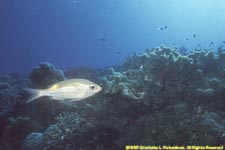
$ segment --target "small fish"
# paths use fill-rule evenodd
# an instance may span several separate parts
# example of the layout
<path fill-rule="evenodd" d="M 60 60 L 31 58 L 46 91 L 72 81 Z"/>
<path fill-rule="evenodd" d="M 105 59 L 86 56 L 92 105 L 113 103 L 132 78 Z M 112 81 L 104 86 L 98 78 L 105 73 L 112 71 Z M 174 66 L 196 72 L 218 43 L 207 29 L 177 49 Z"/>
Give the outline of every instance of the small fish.
<path fill-rule="evenodd" d="M 193 34 L 194 39 L 196 37 L 198 36 L 195 34 Z"/>
<path fill-rule="evenodd" d="M 25 50 L 26 55 L 30 55 L 30 51 L 29 50 Z"/>
<path fill-rule="evenodd" d="M 156 29 L 162 31 L 166 29 L 167 29 L 167 28 L 166 24 L 164 27 L 159 27 Z"/>
<path fill-rule="evenodd" d="M 106 38 L 102 37 L 104 38 L 100 38 L 100 39 L 102 42 L 106 42 Z"/>
<path fill-rule="evenodd" d="M 121 54 L 121 52 L 119 51 L 117 51 L 116 54 Z"/>
<path fill-rule="evenodd" d="M 163 31 L 165 29 L 162 27 L 158 27 L 157 30 Z"/>
<path fill-rule="evenodd" d="M 54 84 L 49 87 L 50 88 L 44 89 L 32 89 L 26 88 L 23 90 L 27 91 L 32 94 L 32 95 L 28 101 L 25 103 L 28 103 L 37 99 L 38 98 L 45 96 L 48 96 L 55 100 L 69 100 L 76 101 L 84 99 L 93 95 L 101 91 L 102 88 L 98 85 L 88 80 L 84 79 L 70 79 L 68 80 L 62 81 Z"/>
<path fill-rule="evenodd" d="M 214 42 L 210 42 L 209 47 L 213 46 Z"/>
<path fill-rule="evenodd" d="M 223 44 L 225 44 L 225 41 L 223 41 Z"/>

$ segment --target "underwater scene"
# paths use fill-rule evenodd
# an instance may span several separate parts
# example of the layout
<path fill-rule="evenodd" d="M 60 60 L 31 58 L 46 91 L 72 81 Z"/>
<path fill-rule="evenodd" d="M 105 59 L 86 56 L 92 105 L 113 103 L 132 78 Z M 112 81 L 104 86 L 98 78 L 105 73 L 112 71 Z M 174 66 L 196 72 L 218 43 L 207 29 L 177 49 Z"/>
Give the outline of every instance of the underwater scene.
<path fill-rule="evenodd" d="M 224 150 L 225 140 L 225 21 L 224 0 L 0 0 L 0 20 L 0 112 L 0 150 L 170 150 L 203 150 Z"/>

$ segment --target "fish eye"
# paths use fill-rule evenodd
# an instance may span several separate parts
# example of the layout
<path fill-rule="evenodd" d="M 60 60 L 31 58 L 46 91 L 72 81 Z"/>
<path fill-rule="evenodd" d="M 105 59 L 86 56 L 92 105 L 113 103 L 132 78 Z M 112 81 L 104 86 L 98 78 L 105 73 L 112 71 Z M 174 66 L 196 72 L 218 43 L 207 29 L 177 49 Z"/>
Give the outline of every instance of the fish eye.
<path fill-rule="evenodd" d="M 92 85 L 89 87 L 93 90 L 96 88 L 94 87 L 96 86 Z"/>

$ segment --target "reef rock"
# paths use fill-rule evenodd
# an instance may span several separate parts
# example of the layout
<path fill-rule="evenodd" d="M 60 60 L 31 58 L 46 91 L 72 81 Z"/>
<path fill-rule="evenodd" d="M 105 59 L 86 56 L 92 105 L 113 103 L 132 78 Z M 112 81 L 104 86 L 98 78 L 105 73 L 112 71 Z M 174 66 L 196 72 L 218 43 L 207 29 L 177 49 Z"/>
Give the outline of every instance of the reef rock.
<path fill-rule="evenodd" d="M 66 79 L 63 72 L 62 71 L 55 68 L 55 66 L 47 62 L 42 62 L 38 67 L 34 68 L 29 76 L 30 79 L 34 88 L 45 88 L 52 84 Z"/>
<path fill-rule="evenodd" d="M 224 106 L 225 92 L 225 65 L 221 62 L 225 62 L 225 54 L 221 51 L 217 54 L 210 51 L 199 50 L 183 54 L 176 49 L 161 46 L 150 50 L 146 50 L 143 54 L 129 56 L 120 69 L 109 68 L 107 72 L 102 73 L 101 82 L 104 91 L 87 104 L 86 101 L 76 102 L 76 106 L 72 107 L 63 107 L 54 101 L 47 103 L 41 103 L 46 107 L 40 106 L 40 118 L 46 116 L 44 121 L 42 118 L 40 122 L 45 122 L 46 128 L 43 133 L 36 133 L 30 134 L 23 142 L 27 149 L 33 149 L 31 142 L 37 138 L 37 143 L 32 145 L 38 145 L 38 149 L 61 149 L 65 150 L 78 149 L 107 149 L 109 144 L 112 149 L 120 149 L 126 145 L 130 145 L 135 144 L 140 145 L 185 145 L 189 144 L 193 145 L 206 144 L 217 145 L 224 144 L 225 138 Z M 45 87 L 51 83 L 44 84 L 39 84 L 33 80 L 39 87 Z M 78 70 L 68 72 L 71 78 Z M 86 70 L 81 74 L 86 74 L 89 78 L 87 71 Z M 39 67 L 38 71 L 44 70 Z M 43 78 L 49 75 L 48 72 Z M 58 115 L 55 120 L 52 118 Z M 50 71 L 55 69 L 46 69 Z M 49 107 L 55 109 L 49 110 Z M 70 102 L 68 105 L 72 106 Z"/>
<path fill-rule="evenodd" d="M 35 132 L 30 134 L 24 139 L 24 140 L 21 147 L 21 150 L 40 150 L 40 145 L 43 135 L 42 133 Z"/>
<path fill-rule="evenodd" d="M 140 100 L 144 98 L 145 93 L 140 89 L 140 85 L 138 81 L 139 72 L 135 70 L 131 70 L 122 73 L 114 71 L 114 69 L 110 67 L 111 73 L 112 74 L 104 76 L 102 80 L 105 88 L 105 94 L 116 94 L 120 95 L 124 98 L 129 99 Z M 129 76 L 135 76 L 135 80 L 130 79 Z"/>
<path fill-rule="evenodd" d="M 24 138 L 25 138 L 27 134 L 34 130 L 40 130 L 41 128 L 38 122 L 34 121 L 28 117 L 19 117 L 15 119 L 11 118 L 9 119 L 11 123 L 7 127 L 5 130 L 3 135 L 1 139 L 2 141 L 2 146 L 4 150 L 15 150 L 19 149 Z"/>
<path fill-rule="evenodd" d="M 223 119 L 218 115 L 214 112 L 207 112 L 202 115 L 202 124 L 208 128 L 208 134 L 212 134 L 212 135 L 217 137 L 218 136 L 225 136 L 225 120 Z"/>
<path fill-rule="evenodd" d="M 15 112 L 21 105 L 23 103 L 24 93 L 22 88 L 25 87 L 26 84 L 28 84 L 28 82 L 27 80 L 19 79 L 15 79 L 7 75 L 0 77 L 0 125 L 1 123 L 0 130 L 0 135 L 2 135 L 3 131 L 5 128 L 7 124 L 7 123 L 6 119 L 15 113 Z"/>
<path fill-rule="evenodd" d="M 61 113 L 56 119 L 56 123 L 47 128 L 43 133 L 32 133 L 26 137 L 23 143 L 22 150 L 29 150 L 34 148 L 35 150 L 52 149 L 62 150 L 81 149 L 85 149 L 89 150 L 94 149 L 98 149 L 98 147 L 102 147 L 102 149 L 108 149 L 110 146 L 110 149 L 116 149 L 114 142 L 119 136 L 119 131 L 113 127 L 101 125 L 97 125 L 94 120 L 87 120 L 77 113 L 71 112 L 69 113 Z"/>

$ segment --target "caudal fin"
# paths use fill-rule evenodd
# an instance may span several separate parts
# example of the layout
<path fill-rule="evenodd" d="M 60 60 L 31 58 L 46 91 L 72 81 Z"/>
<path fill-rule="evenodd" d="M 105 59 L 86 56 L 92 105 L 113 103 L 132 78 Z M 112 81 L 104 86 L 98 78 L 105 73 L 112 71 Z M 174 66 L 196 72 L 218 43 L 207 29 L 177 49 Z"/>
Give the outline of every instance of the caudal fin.
<path fill-rule="evenodd" d="M 24 90 L 31 94 L 30 98 L 25 102 L 28 103 L 33 101 L 42 96 L 44 95 L 41 94 L 41 90 L 36 89 L 24 88 Z"/>

